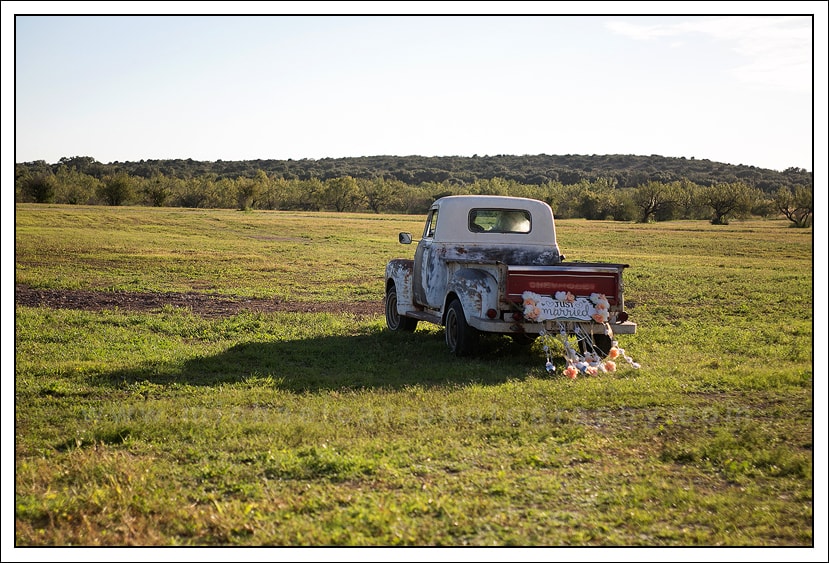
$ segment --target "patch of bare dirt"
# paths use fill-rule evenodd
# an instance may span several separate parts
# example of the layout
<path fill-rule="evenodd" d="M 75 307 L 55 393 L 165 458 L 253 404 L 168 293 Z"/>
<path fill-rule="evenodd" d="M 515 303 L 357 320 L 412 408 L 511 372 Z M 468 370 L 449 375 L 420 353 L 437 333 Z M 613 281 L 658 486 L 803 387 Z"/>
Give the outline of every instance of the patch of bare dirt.
<path fill-rule="evenodd" d="M 193 292 L 183 293 L 145 293 L 72 290 L 33 289 L 24 285 L 15 284 L 15 305 L 61 309 L 74 309 L 98 311 L 116 309 L 126 311 L 155 312 L 166 306 L 187 308 L 197 315 L 208 318 L 228 316 L 244 312 L 314 312 L 347 313 L 359 316 L 368 316 L 383 313 L 383 302 L 349 302 L 326 303 L 286 302 L 270 299 L 218 296 Z"/>

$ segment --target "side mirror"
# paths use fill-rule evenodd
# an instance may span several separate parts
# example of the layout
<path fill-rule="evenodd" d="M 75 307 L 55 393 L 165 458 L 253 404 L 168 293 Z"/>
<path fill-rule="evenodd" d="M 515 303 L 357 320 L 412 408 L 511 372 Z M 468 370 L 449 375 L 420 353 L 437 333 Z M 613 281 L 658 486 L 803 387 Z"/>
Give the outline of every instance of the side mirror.
<path fill-rule="evenodd" d="M 399 243 L 402 244 L 411 244 L 412 242 L 412 237 L 411 233 L 405 232 L 400 232 L 399 235 Z"/>

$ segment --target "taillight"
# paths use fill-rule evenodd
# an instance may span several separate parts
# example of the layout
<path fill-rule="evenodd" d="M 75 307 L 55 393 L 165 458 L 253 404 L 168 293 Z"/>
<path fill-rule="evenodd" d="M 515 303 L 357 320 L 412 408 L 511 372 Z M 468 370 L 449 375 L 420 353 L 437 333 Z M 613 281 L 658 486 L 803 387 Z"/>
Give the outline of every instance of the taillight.
<path fill-rule="evenodd" d="M 489 319 L 494 319 L 496 318 L 498 314 L 497 310 L 491 308 L 487 310 L 486 315 Z"/>

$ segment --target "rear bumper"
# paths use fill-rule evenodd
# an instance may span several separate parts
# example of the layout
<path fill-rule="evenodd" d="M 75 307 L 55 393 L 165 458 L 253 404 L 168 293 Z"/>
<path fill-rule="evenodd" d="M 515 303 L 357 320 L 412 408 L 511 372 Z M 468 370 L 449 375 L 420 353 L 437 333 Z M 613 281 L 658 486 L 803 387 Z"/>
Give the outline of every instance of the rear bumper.
<path fill-rule="evenodd" d="M 497 319 L 493 320 L 474 317 L 467 320 L 469 325 L 483 332 L 507 334 L 539 334 L 543 331 L 559 333 L 561 324 L 569 334 L 574 332 L 577 324 L 580 333 L 605 334 L 605 325 L 587 321 L 555 321 L 533 322 L 509 322 Z M 609 324 L 614 334 L 636 334 L 637 324 L 630 321 Z"/>

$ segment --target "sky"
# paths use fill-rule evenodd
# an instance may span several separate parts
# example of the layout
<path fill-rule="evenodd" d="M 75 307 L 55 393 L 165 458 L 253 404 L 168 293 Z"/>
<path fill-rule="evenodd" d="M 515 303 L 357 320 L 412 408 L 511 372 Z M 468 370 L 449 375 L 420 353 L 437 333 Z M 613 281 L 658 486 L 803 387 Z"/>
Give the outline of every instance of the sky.
<path fill-rule="evenodd" d="M 813 171 L 813 95 L 826 106 L 825 69 L 813 84 L 813 19 L 807 15 L 647 15 L 591 15 L 572 3 L 579 15 L 543 13 L 544 3 L 518 3 L 530 15 L 405 9 L 377 11 L 374 3 L 356 3 L 364 9 L 338 15 L 314 15 L 305 2 L 272 16 L 255 3 L 248 17 L 226 7 L 213 16 L 198 2 L 199 14 L 187 14 L 177 3 L 163 3 L 168 11 L 128 9 L 103 17 L 94 3 L 60 3 L 4 2 L 4 36 L 14 38 L 13 65 L 8 65 L 4 43 L 4 101 L 13 83 L 13 120 L 3 119 L 14 124 L 14 162 L 58 162 L 61 157 L 90 156 L 103 163 L 149 159 L 224 160 L 330 158 L 384 155 L 450 156 L 548 154 L 627 154 L 693 158 L 782 170 L 793 166 Z M 825 2 L 792 2 L 776 14 L 826 12 Z M 68 6 L 91 15 L 46 15 Z M 826 37 L 816 43 L 825 68 Z"/>

